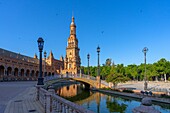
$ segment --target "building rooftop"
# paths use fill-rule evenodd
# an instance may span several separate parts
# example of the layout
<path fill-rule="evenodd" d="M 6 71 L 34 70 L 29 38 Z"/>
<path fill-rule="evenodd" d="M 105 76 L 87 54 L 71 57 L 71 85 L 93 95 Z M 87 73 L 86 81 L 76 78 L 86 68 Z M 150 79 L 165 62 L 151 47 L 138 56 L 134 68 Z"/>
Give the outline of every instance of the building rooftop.
<path fill-rule="evenodd" d="M 22 55 L 19 53 L 12 52 L 4 49 L 0 48 L 0 56 L 9 57 L 16 59 L 18 59 L 28 62 L 37 63 L 38 65 L 39 61 L 39 60 L 28 56 Z"/>

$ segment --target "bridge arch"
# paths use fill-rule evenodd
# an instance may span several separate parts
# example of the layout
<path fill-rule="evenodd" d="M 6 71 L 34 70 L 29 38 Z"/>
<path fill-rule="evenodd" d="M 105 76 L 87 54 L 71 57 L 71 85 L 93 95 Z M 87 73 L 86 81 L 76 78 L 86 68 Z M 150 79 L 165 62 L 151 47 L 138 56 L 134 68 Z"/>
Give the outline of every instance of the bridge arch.
<path fill-rule="evenodd" d="M 96 87 L 96 83 L 92 80 L 83 78 L 70 78 L 73 80 L 83 83 L 85 85 L 85 89 L 90 89 L 92 86 L 92 88 Z"/>

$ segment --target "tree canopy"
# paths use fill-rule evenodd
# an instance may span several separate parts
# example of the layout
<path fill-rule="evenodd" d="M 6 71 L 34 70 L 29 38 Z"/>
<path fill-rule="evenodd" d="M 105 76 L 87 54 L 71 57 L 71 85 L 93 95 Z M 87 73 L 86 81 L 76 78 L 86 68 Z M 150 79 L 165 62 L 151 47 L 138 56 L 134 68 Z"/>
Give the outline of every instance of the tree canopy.
<path fill-rule="evenodd" d="M 141 63 L 140 65 L 132 64 L 125 66 L 123 65 L 125 64 L 117 64 L 115 65 L 109 57 L 103 65 L 104 66 L 100 66 L 100 73 L 101 79 L 107 80 L 109 79 L 111 80 L 108 80 L 113 82 L 113 79 L 117 79 L 113 77 L 115 77 L 121 78 L 122 77 L 124 79 L 120 79 L 120 81 L 127 80 L 123 77 L 130 78 L 132 80 L 142 80 L 144 79 L 145 65 L 145 64 Z M 164 80 L 165 78 L 167 79 L 169 78 L 170 80 L 170 62 L 168 61 L 164 58 L 161 59 L 157 61 L 152 64 L 146 64 L 146 71 L 147 79 L 150 80 Z M 97 67 L 95 66 L 90 66 L 90 75 L 95 77 L 97 74 Z M 83 73 L 84 74 L 88 74 L 88 68 L 82 66 L 81 69 Z M 116 76 L 112 77 L 114 75 Z"/>

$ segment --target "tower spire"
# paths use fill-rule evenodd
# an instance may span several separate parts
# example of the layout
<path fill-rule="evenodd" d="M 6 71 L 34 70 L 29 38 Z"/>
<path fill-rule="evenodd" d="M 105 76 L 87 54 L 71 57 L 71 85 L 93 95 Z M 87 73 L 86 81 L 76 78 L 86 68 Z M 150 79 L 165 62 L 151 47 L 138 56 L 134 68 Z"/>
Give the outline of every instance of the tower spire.
<path fill-rule="evenodd" d="M 70 35 L 76 35 L 76 26 L 74 20 L 74 16 L 72 16 L 72 21 L 70 27 Z"/>
<path fill-rule="evenodd" d="M 74 12 L 72 10 L 72 17 L 74 17 Z"/>
<path fill-rule="evenodd" d="M 74 16 L 72 16 L 72 20 L 71 25 L 74 25 L 75 26 L 74 20 Z"/>

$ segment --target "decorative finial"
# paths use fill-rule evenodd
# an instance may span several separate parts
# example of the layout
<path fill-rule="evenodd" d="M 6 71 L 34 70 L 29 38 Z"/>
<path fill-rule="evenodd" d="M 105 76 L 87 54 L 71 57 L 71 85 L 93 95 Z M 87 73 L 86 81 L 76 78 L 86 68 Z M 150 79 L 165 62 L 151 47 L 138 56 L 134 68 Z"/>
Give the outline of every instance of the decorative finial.
<path fill-rule="evenodd" d="M 72 23 L 74 23 L 74 16 L 72 16 Z"/>

